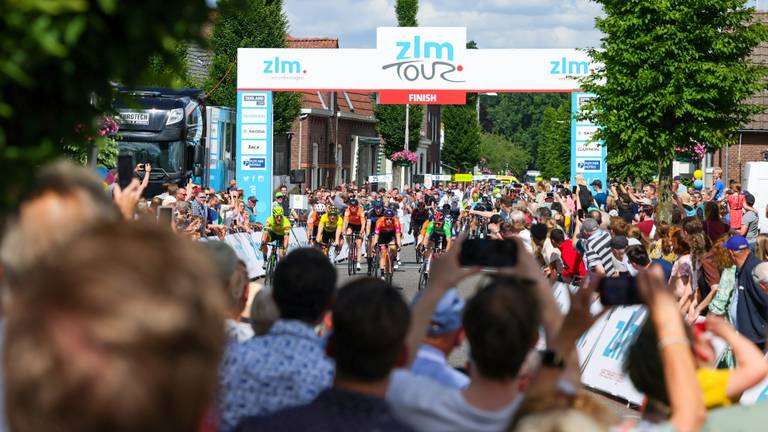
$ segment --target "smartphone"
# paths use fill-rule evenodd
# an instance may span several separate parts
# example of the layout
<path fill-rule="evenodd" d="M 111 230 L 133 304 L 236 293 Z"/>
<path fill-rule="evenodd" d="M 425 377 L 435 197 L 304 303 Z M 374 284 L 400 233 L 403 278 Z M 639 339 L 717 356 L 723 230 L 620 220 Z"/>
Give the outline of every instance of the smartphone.
<path fill-rule="evenodd" d="M 598 290 L 600 296 L 601 304 L 605 306 L 630 305 L 642 304 L 643 303 L 640 297 L 635 277 L 627 275 L 610 278 L 603 278 L 600 282 Z"/>
<path fill-rule="evenodd" d="M 513 240 L 472 239 L 468 239 L 462 243 L 459 258 L 460 265 L 467 267 L 484 267 L 489 268 L 508 267 L 516 265 L 517 261 L 517 243 Z"/>
<path fill-rule="evenodd" d="M 172 219 L 173 215 L 173 207 L 169 206 L 158 206 L 158 212 L 157 217 L 158 225 L 163 226 L 171 226 Z"/>
<path fill-rule="evenodd" d="M 134 166 L 134 159 L 132 155 L 128 154 L 118 155 L 117 165 L 118 169 L 118 183 L 121 189 L 126 188 L 131 182 L 133 178 Z"/>

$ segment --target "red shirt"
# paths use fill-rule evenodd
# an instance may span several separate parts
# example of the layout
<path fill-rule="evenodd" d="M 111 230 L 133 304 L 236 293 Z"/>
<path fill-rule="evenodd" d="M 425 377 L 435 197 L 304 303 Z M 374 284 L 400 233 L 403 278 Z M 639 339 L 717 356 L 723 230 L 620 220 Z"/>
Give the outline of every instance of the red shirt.
<path fill-rule="evenodd" d="M 637 226 L 640 231 L 647 236 L 650 237 L 655 221 L 651 219 L 647 219 L 643 221 L 638 223 Z"/>
<path fill-rule="evenodd" d="M 561 257 L 564 265 L 562 275 L 565 278 L 582 277 L 586 277 L 586 268 L 581 254 L 578 253 L 574 248 L 570 240 L 566 239 L 559 247 L 561 253 Z"/>

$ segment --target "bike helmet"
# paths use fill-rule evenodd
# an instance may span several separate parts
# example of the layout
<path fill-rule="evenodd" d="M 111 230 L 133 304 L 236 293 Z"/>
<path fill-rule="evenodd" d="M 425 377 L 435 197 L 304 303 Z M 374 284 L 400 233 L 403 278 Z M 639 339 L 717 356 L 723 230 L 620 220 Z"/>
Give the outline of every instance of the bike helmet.
<path fill-rule="evenodd" d="M 358 200 L 353 198 L 349 200 L 348 205 L 351 207 L 357 207 L 359 204 Z"/>
<path fill-rule="evenodd" d="M 434 216 L 434 222 L 436 223 L 440 223 L 444 221 L 444 217 L 442 213 L 440 212 L 436 212 Z"/>
<path fill-rule="evenodd" d="M 386 209 L 384 212 L 384 217 L 390 218 L 395 217 L 395 212 L 391 209 Z"/>
<path fill-rule="evenodd" d="M 324 204 L 318 203 L 320 204 L 316 204 L 315 209 L 316 212 L 319 213 L 325 213 L 326 211 L 326 207 Z"/>
<path fill-rule="evenodd" d="M 282 207 L 280 206 L 274 206 L 272 210 L 272 215 L 275 216 L 282 216 L 284 215 L 284 211 Z"/>
<path fill-rule="evenodd" d="M 336 207 L 332 206 L 331 206 L 328 211 L 329 215 L 332 216 L 336 216 L 339 214 L 339 210 Z"/>

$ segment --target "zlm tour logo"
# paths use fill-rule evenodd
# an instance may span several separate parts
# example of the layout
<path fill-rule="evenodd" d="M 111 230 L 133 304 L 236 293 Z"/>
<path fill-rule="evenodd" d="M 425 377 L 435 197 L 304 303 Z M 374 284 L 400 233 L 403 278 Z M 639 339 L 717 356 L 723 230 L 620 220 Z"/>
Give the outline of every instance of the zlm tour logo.
<path fill-rule="evenodd" d="M 465 82 L 456 74 L 463 71 L 463 66 L 454 64 L 455 54 L 454 46 L 449 42 L 442 42 L 422 41 L 420 36 L 414 36 L 413 41 L 404 41 L 396 42 L 399 51 L 395 62 L 382 66 L 384 70 L 394 68 L 400 80 L 415 81 L 420 79 L 431 80 L 436 77 L 449 82 Z"/>
<path fill-rule="evenodd" d="M 382 65 L 382 70 L 394 73 L 400 81 L 413 82 L 438 82 L 459 83 L 466 82 L 464 74 L 464 67 L 459 61 L 465 53 L 466 35 L 464 29 L 436 28 L 425 29 L 421 28 L 380 28 L 378 32 L 378 46 L 383 58 L 390 58 L 395 60 Z"/>

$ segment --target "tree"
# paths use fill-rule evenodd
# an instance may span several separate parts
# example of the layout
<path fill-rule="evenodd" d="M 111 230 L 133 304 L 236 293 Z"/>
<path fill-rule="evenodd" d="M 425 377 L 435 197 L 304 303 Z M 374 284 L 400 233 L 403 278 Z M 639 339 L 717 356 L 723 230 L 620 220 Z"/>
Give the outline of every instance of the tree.
<path fill-rule="evenodd" d="M 540 140 L 538 145 L 536 162 L 542 173 L 543 177 L 548 178 L 554 177 L 562 179 L 570 178 L 570 134 L 571 106 L 570 101 L 566 101 L 556 108 L 548 107 L 544 109 L 538 133 Z"/>
<path fill-rule="evenodd" d="M 375 107 L 375 114 L 378 121 L 377 126 L 377 130 L 384 142 L 384 152 L 387 159 L 394 153 L 403 149 L 405 138 L 405 113 L 406 107 L 403 105 L 387 105 L 377 104 Z M 408 144 L 409 150 L 414 151 L 418 146 L 420 140 L 423 109 L 421 105 L 411 105 L 409 115 L 409 135 Z"/>
<path fill-rule="evenodd" d="M 457 169 L 461 172 L 471 172 L 480 160 L 480 131 L 477 121 L 475 108 L 473 104 L 467 105 L 447 105 L 443 107 L 442 117 L 444 126 L 445 140 L 442 150 L 441 157 L 446 164 Z"/>
<path fill-rule="evenodd" d="M 541 140 L 541 124 L 544 110 L 549 107 L 556 109 L 564 103 L 569 103 L 570 99 L 569 95 L 565 93 L 500 93 L 497 97 L 485 97 L 481 106 L 481 121 L 483 130 L 502 135 L 514 142 L 519 144 L 528 151 L 531 156 L 538 154 L 537 148 Z"/>
<path fill-rule="evenodd" d="M 509 171 L 516 175 L 522 175 L 527 167 L 530 160 L 529 154 L 520 146 L 513 143 L 501 135 L 485 133 L 481 133 L 480 138 L 480 146 L 479 150 L 481 157 L 481 165 L 497 173 L 505 173 Z"/>
<path fill-rule="evenodd" d="M 0 214 L 5 212 L 23 196 L 35 167 L 64 153 L 65 146 L 90 146 L 83 136 L 94 134 L 99 125 L 97 118 L 110 110 L 114 81 L 130 86 L 146 81 L 150 59 L 158 58 L 170 65 L 176 65 L 175 49 L 179 42 L 188 40 L 202 42 L 202 25 L 206 22 L 209 11 L 205 0 L 125 1 L 107 0 L 29 1 L 0 0 L 0 95 Z"/>
<path fill-rule="evenodd" d="M 205 87 L 209 92 L 209 103 L 233 107 L 236 106 L 236 61 L 238 48 L 282 48 L 286 47 L 287 19 L 282 9 L 282 1 L 248 0 L 218 0 L 219 13 L 215 21 L 211 42 L 214 53 Z M 275 92 L 273 96 L 274 100 L 273 113 L 274 122 L 273 127 L 275 134 L 288 132 L 301 110 L 301 93 Z"/>
<path fill-rule="evenodd" d="M 413 152 L 419 144 L 421 133 L 421 126 L 423 118 L 423 107 L 419 105 L 412 105 L 407 108 L 403 105 L 389 105 L 375 104 L 373 110 L 378 121 L 377 130 L 384 142 L 384 152 L 387 159 L 395 152 L 403 149 L 405 142 L 405 121 L 406 109 L 409 110 L 409 120 L 408 147 Z M 418 0 L 397 0 L 395 8 L 399 27 L 417 27 Z"/>
<path fill-rule="evenodd" d="M 733 134 L 762 108 L 744 103 L 746 99 L 767 86 L 760 80 L 765 76 L 765 67 L 753 65 L 749 58 L 753 49 L 768 38 L 766 27 L 754 20 L 753 9 L 745 8 L 745 0 L 702 0 L 676 1 L 641 0 L 598 0 L 607 16 L 596 20 L 596 27 L 604 33 L 600 50 L 593 49 L 588 52 L 594 61 L 605 66 L 583 81 L 583 88 L 596 94 L 597 98 L 582 108 L 583 116 L 604 127 L 597 137 L 605 139 L 608 147 L 608 164 L 611 176 L 632 176 L 639 167 L 646 169 L 653 165 L 661 183 L 662 202 L 667 202 L 671 171 L 676 146 L 686 146 L 693 141 L 704 143 L 712 151 L 732 141 Z"/>
<path fill-rule="evenodd" d="M 418 6 L 418 0 L 397 0 L 395 8 L 399 27 L 414 27 L 418 26 L 417 20 Z"/>

